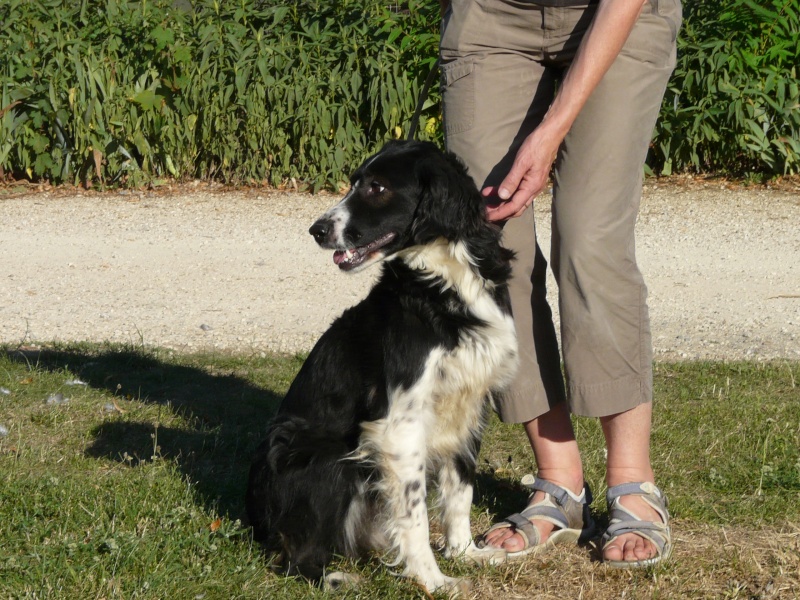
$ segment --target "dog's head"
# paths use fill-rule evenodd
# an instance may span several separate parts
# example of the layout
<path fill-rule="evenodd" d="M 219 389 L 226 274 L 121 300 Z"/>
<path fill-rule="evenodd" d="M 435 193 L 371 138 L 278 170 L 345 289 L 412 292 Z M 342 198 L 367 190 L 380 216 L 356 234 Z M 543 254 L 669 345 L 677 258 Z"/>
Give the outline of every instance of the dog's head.
<path fill-rule="evenodd" d="M 313 224 L 309 231 L 321 247 L 334 250 L 334 261 L 343 271 L 355 271 L 386 258 L 405 248 L 430 242 L 438 238 L 454 241 L 477 233 L 485 224 L 482 198 L 462 163 L 452 154 L 442 152 L 430 142 L 388 142 L 379 152 L 365 161 L 351 177 L 351 188 L 342 200 Z"/>

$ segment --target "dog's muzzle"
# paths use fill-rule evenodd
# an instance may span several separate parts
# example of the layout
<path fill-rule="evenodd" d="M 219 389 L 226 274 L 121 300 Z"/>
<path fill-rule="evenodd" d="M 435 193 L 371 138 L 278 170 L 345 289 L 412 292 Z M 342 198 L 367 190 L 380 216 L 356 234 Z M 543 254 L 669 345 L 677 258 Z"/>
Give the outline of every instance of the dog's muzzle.
<path fill-rule="evenodd" d="M 328 241 L 329 234 L 333 230 L 334 226 L 333 222 L 331 219 L 323 217 L 318 220 L 310 227 L 309 232 L 320 246 L 324 246 Z"/>

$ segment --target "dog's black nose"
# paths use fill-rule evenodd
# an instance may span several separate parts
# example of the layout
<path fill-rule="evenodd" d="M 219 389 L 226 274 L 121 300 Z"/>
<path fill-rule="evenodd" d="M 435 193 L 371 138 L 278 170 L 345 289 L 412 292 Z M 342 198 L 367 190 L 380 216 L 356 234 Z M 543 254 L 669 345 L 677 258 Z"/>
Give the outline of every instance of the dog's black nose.
<path fill-rule="evenodd" d="M 318 244 L 323 244 L 332 228 L 332 221 L 328 219 L 319 219 L 310 227 L 309 232 Z"/>

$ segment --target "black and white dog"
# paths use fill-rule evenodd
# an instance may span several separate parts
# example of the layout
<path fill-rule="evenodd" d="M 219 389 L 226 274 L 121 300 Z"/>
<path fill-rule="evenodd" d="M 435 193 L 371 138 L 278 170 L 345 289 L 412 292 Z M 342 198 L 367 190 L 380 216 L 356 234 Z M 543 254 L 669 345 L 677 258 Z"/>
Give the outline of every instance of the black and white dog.
<path fill-rule="evenodd" d="M 333 259 L 342 271 L 355 271 L 384 260 L 383 273 L 365 300 L 344 312 L 320 338 L 291 386 L 251 467 L 246 503 L 255 536 L 280 553 L 285 571 L 320 580 L 333 554 L 357 556 L 371 550 L 393 551 L 406 574 L 432 590 L 460 587 L 461 581 L 441 574 L 430 545 L 426 497 L 428 477 L 437 481 L 446 556 L 481 554 L 472 541 L 469 518 L 477 456 L 490 398 L 509 384 L 517 365 L 516 339 L 507 294 L 511 252 L 501 246 L 499 229 L 485 221 L 483 199 L 458 159 L 425 142 L 391 142 L 354 172 L 349 193 L 309 229 L 320 247 L 334 250 Z"/>

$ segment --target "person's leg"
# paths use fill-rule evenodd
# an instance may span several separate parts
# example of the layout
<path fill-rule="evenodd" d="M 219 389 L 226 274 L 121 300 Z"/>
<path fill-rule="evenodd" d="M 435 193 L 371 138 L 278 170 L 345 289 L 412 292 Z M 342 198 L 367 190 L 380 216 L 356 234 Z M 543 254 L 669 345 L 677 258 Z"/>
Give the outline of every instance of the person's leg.
<path fill-rule="evenodd" d="M 654 483 L 655 479 L 650 460 L 650 438 L 652 418 L 652 402 L 647 402 L 629 410 L 600 418 L 608 450 L 606 481 L 609 487 L 632 482 L 647 482 Z M 663 39 L 661 47 L 668 57 L 666 63 L 666 69 L 670 74 L 675 64 L 675 40 L 681 19 L 680 0 L 651 0 L 650 5 L 644 8 L 650 13 L 643 15 L 645 22 L 627 46 L 632 56 L 661 66 L 660 59 L 665 54 L 651 56 L 654 39 Z M 653 543 L 633 532 L 616 538 L 603 548 L 604 560 L 634 562 L 653 558 L 658 552 Z M 637 495 L 622 496 L 619 501 L 622 506 L 636 514 L 642 520 L 660 523 L 663 519 L 654 508 Z M 648 80 L 655 89 L 665 88 L 669 74 L 656 70 Z M 646 48 L 646 53 L 639 52 L 640 48 Z"/>
<path fill-rule="evenodd" d="M 650 436 L 652 405 L 652 351 L 644 282 L 635 260 L 634 228 L 640 200 L 642 168 L 667 81 L 674 65 L 675 33 L 679 16 L 675 17 L 676 0 L 653 0 L 645 7 L 625 47 L 583 109 L 564 142 L 555 170 L 553 246 L 552 262 L 560 293 L 562 343 L 568 386 L 568 397 L 572 413 L 600 417 L 608 448 L 607 477 L 608 486 L 636 482 L 654 482 L 650 461 Z M 633 532 L 615 538 L 605 549 L 605 559 L 635 561 L 656 555 L 656 546 Z M 619 502 L 645 520 L 661 521 L 660 515 L 639 496 L 630 495 Z"/>
<path fill-rule="evenodd" d="M 541 12 L 532 5 L 519 7 L 493 2 L 484 3 L 476 0 L 454 0 L 445 18 L 441 47 L 444 118 L 447 149 L 460 157 L 479 188 L 501 179 L 513 160 L 515 150 L 530 130 L 540 121 L 550 102 L 554 89 L 554 77 L 530 55 L 521 51 L 509 52 L 502 46 L 493 49 L 491 42 L 499 44 L 515 37 L 513 33 L 506 35 L 508 20 L 526 32 L 526 21 L 541 20 Z M 533 210 L 507 224 L 503 230 L 503 244 L 516 252 L 510 286 L 510 294 L 518 341 L 521 367 L 509 393 L 498 399 L 498 411 L 503 421 L 521 423 L 534 419 L 565 398 L 557 339 L 546 297 L 546 261 L 536 242 Z"/>
<path fill-rule="evenodd" d="M 564 403 L 560 403 L 539 417 L 524 424 L 537 464 L 537 477 L 553 483 L 579 496 L 584 488 L 583 469 L 578 445 L 576 441 L 567 407 Z M 512 528 L 503 528 L 487 532 L 484 538 L 488 545 L 504 549 L 509 552 L 521 551 L 525 546 L 524 538 Z M 540 519 L 533 519 L 532 523 L 539 533 L 541 543 L 545 543 L 556 527 L 553 523 Z M 544 498 L 544 492 L 538 491 L 530 498 L 529 505 L 541 502 Z"/>
<path fill-rule="evenodd" d="M 632 482 L 655 482 L 650 462 L 650 439 L 652 403 L 644 403 L 631 410 L 606 417 L 600 418 L 608 450 L 606 482 L 609 487 Z M 603 549 L 604 560 L 625 561 L 632 562 L 649 559 L 656 555 L 656 547 L 651 543 L 633 532 L 619 537 Z M 620 499 L 620 504 L 633 512 L 643 520 L 660 522 L 661 518 L 654 509 L 638 496 L 625 496 Z"/>
<path fill-rule="evenodd" d="M 518 7 L 489 2 L 485 11 L 481 2 L 456 0 L 446 18 L 442 43 L 444 112 L 447 149 L 462 157 L 478 187 L 500 182 L 509 168 L 521 141 L 540 121 L 553 96 L 555 76 L 538 62 L 534 51 L 525 51 L 524 44 L 536 45 L 529 32 L 541 28 L 542 10 L 531 5 Z M 582 462 L 566 405 L 558 345 L 546 294 L 546 261 L 536 242 L 533 210 L 505 224 L 503 243 L 516 252 L 510 291 L 519 345 L 521 367 L 510 392 L 498 402 L 502 421 L 524 423 L 536 460 L 539 476 L 579 495 L 583 488 Z M 512 551 L 520 549 L 524 541 L 510 528 L 494 531 L 486 537 L 486 543 Z M 552 524 L 534 519 L 544 542 L 553 528 Z M 499 14 L 504 10 L 518 10 L 521 14 Z M 497 52 L 491 50 L 492 43 L 498 45 Z M 537 492 L 533 500 L 538 501 L 542 493 Z"/>

